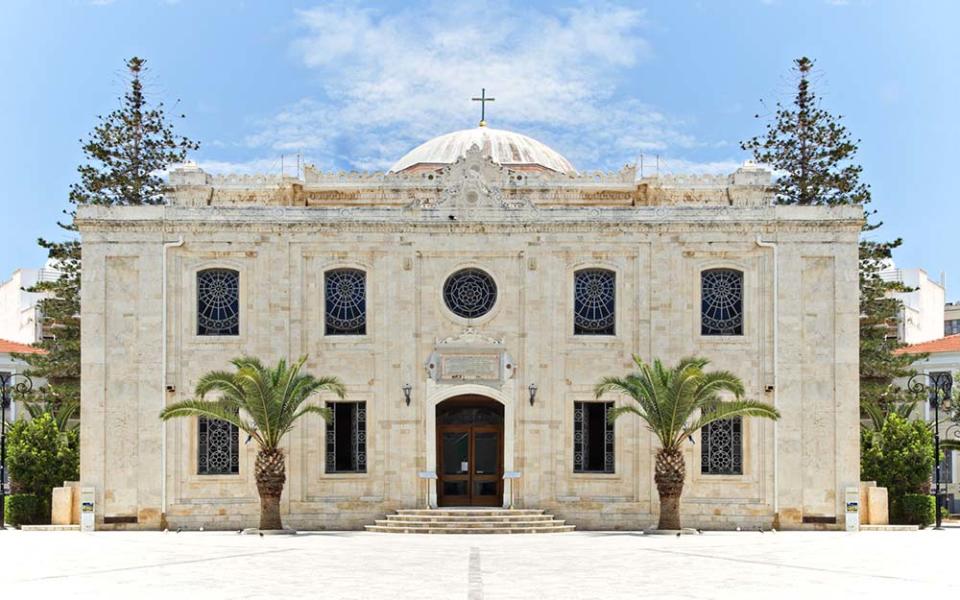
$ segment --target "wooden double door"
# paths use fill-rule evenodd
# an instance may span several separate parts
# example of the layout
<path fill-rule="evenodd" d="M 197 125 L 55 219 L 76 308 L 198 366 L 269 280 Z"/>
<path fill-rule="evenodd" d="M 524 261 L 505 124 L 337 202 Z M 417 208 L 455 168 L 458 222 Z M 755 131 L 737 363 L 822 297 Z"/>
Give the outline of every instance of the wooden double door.
<path fill-rule="evenodd" d="M 479 399 L 470 397 L 456 402 L 448 401 L 438 406 L 437 436 L 438 464 L 438 506 L 501 506 L 503 501 L 503 416 L 502 405 L 488 399 Z"/>

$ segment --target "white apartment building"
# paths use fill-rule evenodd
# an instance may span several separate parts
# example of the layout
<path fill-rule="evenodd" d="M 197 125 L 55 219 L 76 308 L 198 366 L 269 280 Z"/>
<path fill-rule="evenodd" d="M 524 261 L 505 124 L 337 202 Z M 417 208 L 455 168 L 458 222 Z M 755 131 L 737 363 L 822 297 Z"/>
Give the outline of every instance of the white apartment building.
<path fill-rule="evenodd" d="M 37 305 L 43 294 L 25 291 L 39 282 L 56 280 L 60 274 L 49 262 L 39 269 L 22 268 L 14 271 L 10 279 L 0 284 L 0 338 L 22 344 L 33 344 L 42 337 L 40 320 Z"/>
<path fill-rule="evenodd" d="M 925 270 L 919 268 L 907 269 L 898 268 L 893 263 L 880 274 L 886 281 L 899 281 L 914 291 L 893 294 L 903 302 L 898 327 L 898 339 L 905 344 L 918 344 L 944 337 L 944 321 L 945 287 L 942 274 L 940 281 L 932 280 Z"/>

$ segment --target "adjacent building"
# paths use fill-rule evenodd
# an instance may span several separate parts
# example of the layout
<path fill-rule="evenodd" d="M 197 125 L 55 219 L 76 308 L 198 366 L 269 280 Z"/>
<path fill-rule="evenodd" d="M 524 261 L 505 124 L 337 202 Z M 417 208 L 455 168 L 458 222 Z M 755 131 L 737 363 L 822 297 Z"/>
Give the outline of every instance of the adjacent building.
<path fill-rule="evenodd" d="M 896 281 L 901 283 L 912 291 L 891 294 L 902 302 L 901 312 L 899 316 L 897 337 L 903 344 L 916 344 L 942 338 L 944 334 L 944 320 L 945 286 L 942 275 L 939 281 L 931 279 L 926 271 L 920 268 L 904 269 L 898 268 L 891 263 L 890 267 L 881 272 L 881 277 L 888 281 Z"/>
<path fill-rule="evenodd" d="M 844 487 L 858 485 L 858 242 L 863 212 L 857 206 L 776 206 L 769 193 L 770 173 L 749 163 L 727 176 L 637 177 L 633 167 L 610 173 L 582 173 L 552 148 L 520 134 L 480 126 L 434 138 L 404 156 L 386 173 L 323 173 L 308 167 L 302 177 L 210 175 L 192 164 L 171 172 L 166 206 L 80 206 L 77 221 L 83 242 L 81 479 L 97 489 L 98 525 L 105 528 L 232 527 L 255 525 L 259 506 L 252 470 L 255 451 L 229 424 L 201 419 L 160 422 L 158 412 L 168 403 L 189 397 L 200 375 L 246 353 L 270 362 L 306 354 L 309 372 L 337 375 L 347 383 L 347 399 L 324 398 L 335 414 L 330 424 L 311 416 L 287 437 L 288 477 L 282 504 L 286 523 L 300 529 L 360 529 L 398 507 L 481 505 L 545 508 L 583 529 L 641 528 L 657 522 L 658 498 L 653 479 L 654 439 L 637 419 L 605 420 L 614 398 L 595 399 L 593 387 L 600 377 L 630 372 L 633 355 L 672 362 L 699 354 L 744 379 L 749 398 L 777 404 L 782 420 L 733 419 L 711 426 L 687 446 L 684 523 L 702 527 L 842 528 Z M 421 472 L 435 472 L 438 480 L 421 480 Z"/>
<path fill-rule="evenodd" d="M 955 381 L 960 373 L 960 334 L 954 334 L 936 340 L 904 347 L 898 353 L 925 354 L 929 355 L 913 364 L 918 373 L 931 375 Z M 946 449 L 941 466 L 941 482 L 944 487 L 947 508 L 952 512 L 960 512 L 960 457 L 960 453 Z M 960 424 L 951 420 L 947 411 L 940 410 L 940 434 L 942 439 L 960 440 Z M 915 410 L 915 416 L 930 422 L 934 421 L 934 412 L 930 402 L 925 402 Z"/>
<path fill-rule="evenodd" d="M 944 335 L 947 336 L 960 334 L 960 302 L 948 302 L 944 307 Z"/>
<path fill-rule="evenodd" d="M 61 275 L 52 263 L 48 262 L 45 266 L 37 269 L 22 268 L 15 270 L 10 279 L 0 284 L 0 338 L 21 344 L 33 344 L 43 338 L 42 323 L 37 302 L 45 295 L 41 293 L 27 291 L 40 282 L 55 280 Z"/>
<path fill-rule="evenodd" d="M 6 376 L 22 372 L 26 366 L 24 362 L 13 357 L 13 353 L 28 354 L 40 352 L 31 345 L 41 340 L 43 335 L 41 314 L 37 303 L 45 294 L 27 291 L 39 282 L 55 280 L 60 274 L 49 261 L 44 267 L 37 269 L 22 268 L 15 270 L 10 279 L 0 284 L 0 375 Z M 20 408 L 14 402 L 7 414 L 8 422 L 16 419 Z M 36 385 L 44 383 L 40 380 Z"/>

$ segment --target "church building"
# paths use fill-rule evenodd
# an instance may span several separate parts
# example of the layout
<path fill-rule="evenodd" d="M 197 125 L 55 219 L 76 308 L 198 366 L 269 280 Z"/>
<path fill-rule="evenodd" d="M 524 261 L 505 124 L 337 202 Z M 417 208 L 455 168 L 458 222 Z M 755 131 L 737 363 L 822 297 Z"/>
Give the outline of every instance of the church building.
<path fill-rule="evenodd" d="M 232 529 L 256 525 L 260 507 L 252 469 L 257 447 L 230 425 L 200 418 L 159 421 L 164 405 L 189 398 L 200 376 L 246 354 L 268 363 L 308 355 L 307 372 L 340 377 L 348 388 L 344 400 L 324 396 L 335 416 L 330 422 L 308 415 L 286 439 L 287 480 L 281 505 L 285 523 L 297 529 L 361 529 L 397 509 L 456 506 L 542 508 L 582 529 L 641 529 L 656 524 L 659 500 L 653 478 L 655 440 L 635 415 L 608 424 L 605 413 L 624 398 L 593 396 L 599 378 L 631 372 L 633 355 L 670 364 L 687 355 L 702 356 L 743 379 L 749 398 L 777 405 L 782 420 L 734 419 L 710 425 L 687 444 L 682 516 L 688 527 L 842 528 L 844 487 L 858 484 L 858 242 L 863 212 L 858 206 L 774 206 L 770 172 L 748 163 L 729 175 L 638 175 L 632 166 L 616 172 L 580 172 L 562 155 L 531 137 L 482 125 L 425 141 L 384 172 L 323 173 L 308 166 L 301 175 L 210 175 L 192 163 L 172 171 L 165 206 L 81 206 L 77 220 L 83 243 L 81 481 L 97 490 L 97 527 L 127 529 L 189 528 Z"/>

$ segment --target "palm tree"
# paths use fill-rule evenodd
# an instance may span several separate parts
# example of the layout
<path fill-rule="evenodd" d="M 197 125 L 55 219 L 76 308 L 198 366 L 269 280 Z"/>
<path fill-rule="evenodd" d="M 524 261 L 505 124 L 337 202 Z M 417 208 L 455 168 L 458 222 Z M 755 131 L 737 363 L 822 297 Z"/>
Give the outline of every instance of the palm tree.
<path fill-rule="evenodd" d="M 696 357 L 684 358 L 673 369 L 667 369 L 658 358 L 650 365 L 634 354 L 633 360 L 639 370 L 624 377 L 605 377 L 594 387 L 597 399 L 608 392 L 618 392 L 631 398 L 636 403 L 615 408 L 608 414 L 611 421 L 626 413 L 636 414 L 646 423 L 647 427 L 658 439 L 661 447 L 657 450 L 654 477 L 660 500 L 659 530 L 677 530 L 681 529 L 679 505 L 685 474 L 682 444 L 700 429 L 715 421 L 741 416 L 757 416 L 778 420 L 780 414 L 773 406 L 755 401 L 743 400 L 744 388 L 742 381 L 735 375 L 726 371 L 704 372 L 708 360 Z M 727 402 L 722 399 L 724 393 L 732 394 L 736 399 Z"/>
<path fill-rule="evenodd" d="M 307 414 L 318 414 L 326 420 L 330 419 L 330 411 L 323 406 L 305 403 L 310 396 L 321 391 L 332 392 L 341 398 L 345 395 L 345 385 L 336 377 L 317 377 L 299 372 L 308 357 L 304 356 L 289 366 L 285 360 L 280 360 L 275 368 L 266 368 L 257 358 L 245 357 L 236 358 L 231 361 L 237 372 L 212 371 L 202 377 L 196 387 L 196 398 L 168 405 L 160 414 L 161 419 L 199 416 L 226 421 L 236 426 L 257 443 L 259 447 L 255 465 L 255 478 L 261 501 L 260 530 L 282 530 L 279 502 L 285 481 L 285 459 L 280 444 L 285 434 L 292 430 L 297 420 Z M 209 392 L 218 393 L 215 400 L 205 399 Z"/>

